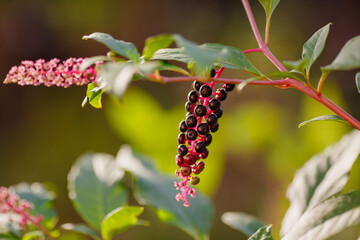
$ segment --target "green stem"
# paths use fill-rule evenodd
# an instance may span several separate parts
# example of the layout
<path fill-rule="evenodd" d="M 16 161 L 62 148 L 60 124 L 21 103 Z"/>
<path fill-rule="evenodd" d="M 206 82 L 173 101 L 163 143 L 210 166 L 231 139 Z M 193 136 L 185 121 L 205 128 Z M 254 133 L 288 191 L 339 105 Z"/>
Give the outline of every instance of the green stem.
<path fill-rule="evenodd" d="M 324 71 L 326 72 L 322 72 L 322 74 L 318 83 L 317 89 L 317 93 L 320 94 L 321 94 L 322 87 L 324 83 L 331 71 Z"/>

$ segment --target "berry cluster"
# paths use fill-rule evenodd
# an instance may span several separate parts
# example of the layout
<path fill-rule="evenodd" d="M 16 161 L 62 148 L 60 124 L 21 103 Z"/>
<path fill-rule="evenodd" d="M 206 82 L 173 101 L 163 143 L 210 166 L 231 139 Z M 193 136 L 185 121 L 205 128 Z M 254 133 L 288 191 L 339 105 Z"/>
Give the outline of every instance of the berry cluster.
<path fill-rule="evenodd" d="M 181 190 L 181 193 L 177 194 L 176 199 L 177 201 L 184 200 L 184 206 L 188 207 L 189 203 L 187 199 L 188 194 L 192 197 L 196 195 L 196 190 L 187 186 L 189 181 L 193 186 L 199 183 L 200 179 L 197 175 L 202 172 L 205 166 L 205 162 L 202 160 L 208 158 L 209 150 L 206 148 L 212 143 L 212 133 L 215 133 L 219 128 L 218 119 L 222 116 L 223 112 L 220 102 L 225 100 L 227 96 L 227 92 L 231 91 L 235 88 L 235 84 L 224 84 L 222 88 L 220 88 L 213 92 L 215 82 L 207 83 L 202 83 L 198 81 L 194 81 L 193 86 L 193 90 L 189 92 L 185 106 L 187 112 L 186 117 L 179 125 L 180 134 L 178 136 L 178 153 L 175 158 L 176 164 L 180 167 L 180 171 L 176 169 L 176 175 L 183 180 L 179 182 L 175 182 L 175 187 Z M 214 77 L 216 72 L 213 70 L 210 76 Z"/>

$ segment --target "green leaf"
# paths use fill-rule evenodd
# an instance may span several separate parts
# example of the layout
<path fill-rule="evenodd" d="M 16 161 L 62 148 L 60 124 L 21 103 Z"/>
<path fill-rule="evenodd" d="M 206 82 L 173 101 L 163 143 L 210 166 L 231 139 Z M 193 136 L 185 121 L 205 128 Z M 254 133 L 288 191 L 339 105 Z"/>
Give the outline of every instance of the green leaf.
<path fill-rule="evenodd" d="M 328 70 L 350 70 L 358 68 L 360 68 L 360 35 L 358 35 L 347 42 L 341 50 L 340 52 L 332 63 L 322 68 Z"/>
<path fill-rule="evenodd" d="M 347 228 L 360 224 L 360 191 L 357 191 L 332 197 L 320 203 L 311 209 L 305 212 L 301 218 L 297 221 L 291 229 L 281 240 L 304 239 L 316 239 L 320 240 L 327 239 L 332 236 L 343 231 Z"/>
<path fill-rule="evenodd" d="M 360 132 L 355 130 L 343 137 L 339 142 L 334 145 L 329 147 L 322 153 L 314 156 L 309 160 L 295 174 L 295 176 L 292 182 L 287 189 L 287 197 L 290 202 L 290 206 L 282 222 L 281 234 L 284 235 L 297 223 L 302 216 L 304 214 L 320 202 L 341 191 L 345 185 L 349 177 L 349 173 L 360 152 Z"/>
<path fill-rule="evenodd" d="M 190 204 L 189 208 L 184 207 L 182 203 L 176 201 L 175 197 L 178 192 L 174 186 L 174 182 L 177 179 L 162 175 L 156 171 L 150 162 L 139 156 L 134 154 L 129 146 L 122 146 L 117 156 L 117 161 L 119 166 L 130 172 L 134 177 L 134 196 L 140 204 L 152 205 L 158 209 L 158 216 L 162 221 L 180 228 L 191 236 L 196 239 L 205 239 L 210 229 L 211 223 L 213 219 L 214 211 L 213 207 L 209 200 L 199 193 L 197 193 L 196 199 L 189 199 Z"/>
<path fill-rule="evenodd" d="M 279 4 L 280 0 L 259 0 L 259 1 L 262 5 L 263 6 L 266 13 L 267 22 L 268 20 L 269 22 L 269 18 L 270 19 L 273 12 L 277 5 Z"/>
<path fill-rule="evenodd" d="M 92 229 L 86 225 L 84 224 L 77 224 L 68 223 L 61 225 L 61 227 L 62 229 L 72 231 L 86 235 L 92 238 L 92 239 L 99 240 L 101 239 L 97 232 Z"/>
<path fill-rule="evenodd" d="M 264 224 L 257 218 L 255 216 L 240 212 L 227 212 L 222 215 L 221 219 L 224 223 L 237 230 L 242 232 L 248 236 L 252 236 L 258 229 L 264 226 Z"/>
<path fill-rule="evenodd" d="M 186 63 L 190 63 L 191 61 L 191 57 L 187 54 L 183 48 L 162 48 L 164 49 L 159 49 L 159 50 L 155 52 L 151 59 L 152 60 L 171 60 L 178 61 Z"/>
<path fill-rule="evenodd" d="M 180 73 L 184 75 L 190 75 L 190 73 L 185 70 L 184 69 L 169 63 L 165 61 L 162 61 L 160 66 L 159 66 L 157 70 L 162 71 L 171 71 Z"/>
<path fill-rule="evenodd" d="M 83 39 L 88 40 L 88 39 L 92 39 L 99 42 L 103 44 L 118 54 L 133 61 L 133 62 L 138 63 L 140 62 L 140 55 L 137 49 L 133 43 L 123 41 L 114 39 L 111 35 L 103 33 L 97 32 L 96 32 L 89 35 L 83 36 Z"/>
<path fill-rule="evenodd" d="M 106 215 L 101 225 L 101 234 L 104 240 L 110 240 L 117 234 L 124 231 L 125 230 L 130 227 L 133 226 L 137 225 L 138 221 L 138 220 L 137 216 L 141 214 L 143 211 L 143 207 L 127 206 L 126 207 L 122 207 L 115 209 Z"/>
<path fill-rule="evenodd" d="M 106 214 L 117 208 L 126 204 L 127 192 L 123 183 L 123 179 L 124 173 L 121 169 L 117 168 L 113 157 L 106 154 L 96 154 L 88 153 L 79 157 L 72 167 L 68 175 L 68 184 L 69 196 L 75 208 L 80 215 L 90 226 L 99 231 L 101 223 Z"/>
<path fill-rule="evenodd" d="M 34 231 L 26 233 L 25 233 L 22 238 L 22 240 L 34 240 L 32 239 L 39 240 L 44 240 L 46 239 L 43 233 L 44 232 L 38 231 Z"/>
<path fill-rule="evenodd" d="M 290 69 L 295 70 L 300 73 L 304 73 L 305 75 L 305 68 L 309 60 L 310 59 L 298 59 L 300 60 L 292 61 L 284 61 L 283 63 L 285 67 Z"/>
<path fill-rule="evenodd" d="M 146 61 L 152 58 L 155 52 L 160 49 L 167 48 L 173 41 L 173 39 L 171 35 L 166 34 L 163 34 L 159 35 L 147 38 L 145 42 L 145 46 L 143 52 L 144 60 Z"/>
<path fill-rule="evenodd" d="M 242 91 L 245 86 L 246 86 L 251 82 L 256 80 L 260 80 L 259 79 L 258 77 L 252 77 L 254 78 L 249 78 L 245 80 L 239 84 L 238 83 L 237 89 L 238 91 Z"/>
<path fill-rule="evenodd" d="M 102 90 L 98 88 L 96 83 L 90 83 L 89 85 L 88 83 L 86 95 L 89 100 L 89 102 L 93 107 L 98 108 L 102 108 L 101 97 L 102 99 L 103 90 Z"/>
<path fill-rule="evenodd" d="M 320 121 L 334 121 L 348 124 L 349 123 L 345 121 L 345 120 L 340 117 L 336 115 L 323 115 L 325 116 L 320 116 L 303 122 L 298 125 L 299 128 L 311 122 Z"/>
<path fill-rule="evenodd" d="M 34 205 L 34 209 L 31 209 L 30 212 L 33 216 L 39 214 L 43 216 L 43 220 L 40 224 L 47 229 L 51 229 L 55 227 L 58 219 L 55 212 L 54 207 L 54 202 L 56 197 L 54 192 L 48 190 L 43 184 L 37 183 L 27 184 L 29 183 L 22 183 L 9 187 L 10 191 L 15 193 L 22 199 L 26 200 Z"/>
<path fill-rule="evenodd" d="M 355 80 L 358 91 L 360 94 L 360 72 L 358 72 L 355 77 Z"/>
<path fill-rule="evenodd" d="M 0 233 L 0 239 L 4 240 L 2 239 L 16 240 L 20 240 L 21 238 L 17 236 L 10 233 Z"/>
<path fill-rule="evenodd" d="M 95 56 L 93 57 L 85 59 L 81 64 L 80 69 L 82 71 L 83 71 L 92 65 L 96 64 L 98 62 L 102 62 L 111 61 L 111 59 L 110 59 L 106 56 Z"/>
<path fill-rule="evenodd" d="M 299 80 L 301 81 L 301 79 L 297 77 L 297 76 L 290 72 L 284 72 L 276 71 L 278 72 L 274 72 L 270 74 L 267 74 L 266 77 L 273 78 L 289 78 Z"/>
<path fill-rule="evenodd" d="M 207 49 L 211 49 L 221 53 L 221 59 L 218 61 L 216 61 L 216 64 L 221 64 L 222 67 L 233 69 L 237 69 L 245 71 L 258 76 L 262 76 L 262 75 L 249 60 L 243 52 L 239 49 L 235 47 L 227 46 L 221 44 L 215 43 L 207 43 L 200 46 L 201 47 Z"/>
<path fill-rule="evenodd" d="M 259 229 L 258 230 L 258 231 L 253 234 L 248 240 L 271 240 L 273 239 L 271 233 L 271 225 L 267 225 L 269 226 L 264 226 Z"/>
<path fill-rule="evenodd" d="M 302 59 L 308 59 L 308 61 L 306 65 L 306 75 L 308 76 L 312 65 L 315 61 L 320 55 L 324 48 L 329 31 L 331 22 L 314 33 L 310 38 L 303 46 Z"/>

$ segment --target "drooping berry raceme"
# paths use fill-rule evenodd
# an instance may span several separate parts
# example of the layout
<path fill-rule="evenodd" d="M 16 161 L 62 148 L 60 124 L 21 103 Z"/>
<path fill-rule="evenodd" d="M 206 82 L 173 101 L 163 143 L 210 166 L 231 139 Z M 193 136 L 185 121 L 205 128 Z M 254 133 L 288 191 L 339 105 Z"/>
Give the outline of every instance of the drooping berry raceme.
<path fill-rule="evenodd" d="M 188 196 L 195 197 L 196 191 L 195 189 L 188 186 L 188 182 L 195 186 L 200 182 L 200 178 L 196 175 L 200 174 L 205 169 L 205 162 L 202 160 L 207 158 L 209 153 L 208 147 L 212 141 L 212 133 L 216 132 L 219 128 L 219 124 L 218 120 L 222 115 L 221 101 L 225 100 L 227 96 L 227 92 L 233 91 L 235 84 L 225 84 L 214 92 L 213 89 L 216 82 L 204 83 L 198 81 L 194 81 L 193 85 L 193 89 L 189 92 L 185 106 L 187 112 L 186 119 L 182 121 L 179 125 L 180 134 L 178 136 L 178 143 L 180 144 L 178 148 L 178 153 L 174 159 L 180 170 L 176 170 L 176 175 L 182 180 L 179 182 L 175 182 L 175 187 L 181 191 L 181 192 L 176 195 L 176 201 L 184 201 L 184 206 L 189 207 Z M 216 72 L 212 70 L 212 77 L 214 77 Z"/>
<path fill-rule="evenodd" d="M 80 58 L 70 58 L 62 62 L 58 59 L 54 58 L 47 62 L 43 59 L 36 60 L 35 62 L 27 60 L 26 61 L 22 61 L 20 66 L 13 66 L 8 73 L 3 83 L 5 84 L 14 83 L 22 86 L 27 85 L 38 86 L 42 84 L 49 87 L 54 86 L 62 87 L 66 88 L 72 85 L 85 85 L 92 82 L 96 81 L 98 76 L 95 70 L 92 66 L 84 70 L 80 70 L 81 63 L 86 59 Z M 102 62 L 99 62 L 95 64 L 102 64 Z"/>
<path fill-rule="evenodd" d="M 41 215 L 33 216 L 30 213 L 30 209 L 35 207 L 30 203 L 25 200 L 20 199 L 18 195 L 10 192 L 8 188 L 0 186 L 0 213 L 8 213 L 12 217 L 11 221 L 18 223 L 20 227 L 24 229 L 28 225 L 32 225 L 39 226 L 43 218 Z"/>

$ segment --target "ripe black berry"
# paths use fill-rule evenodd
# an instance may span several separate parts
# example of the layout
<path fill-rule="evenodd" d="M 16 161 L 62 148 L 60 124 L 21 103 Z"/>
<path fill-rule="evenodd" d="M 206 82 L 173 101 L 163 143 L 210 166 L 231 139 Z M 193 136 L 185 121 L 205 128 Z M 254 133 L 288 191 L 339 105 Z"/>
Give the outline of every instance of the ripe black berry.
<path fill-rule="evenodd" d="M 179 130 L 182 132 L 186 132 L 187 128 L 188 128 L 185 122 L 186 121 L 182 121 L 179 125 Z"/>
<path fill-rule="evenodd" d="M 188 155 L 184 158 L 185 165 L 186 163 L 188 166 L 193 165 L 196 161 L 196 157 L 192 154 L 190 154 Z"/>
<path fill-rule="evenodd" d="M 187 127 L 195 127 L 197 124 L 197 120 L 195 116 L 191 115 L 190 115 L 186 118 L 185 122 Z"/>
<path fill-rule="evenodd" d="M 178 143 L 180 144 L 184 144 L 186 139 L 185 136 L 185 134 L 184 133 L 180 133 L 178 136 Z"/>
<path fill-rule="evenodd" d="M 226 84 L 225 87 L 226 91 L 229 92 L 234 90 L 235 86 L 235 84 Z"/>
<path fill-rule="evenodd" d="M 207 134 L 204 139 L 204 142 L 206 146 L 210 145 L 212 141 L 212 135 L 211 134 Z"/>
<path fill-rule="evenodd" d="M 194 108 L 195 104 L 193 104 L 190 102 L 186 102 L 185 107 L 185 108 L 187 112 L 192 112 Z"/>
<path fill-rule="evenodd" d="M 191 141 L 196 139 L 198 135 L 196 131 L 194 129 L 190 129 L 188 130 L 187 130 L 186 134 L 186 138 Z"/>
<path fill-rule="evenodd" d="M 183 156 L 182 156 L 178 154 L 177 156 L 176 154 L 175 160 L 177 165 L 181 167 L 183 164 L 184 160 Z"/>
<path fill-rule="evenodd" d="M 211 133 L 212 131 L 213 133 L 217 131 L 219 128 L 219 123 L 216 123 L 210 126 Z"/>
<path fill-rule="evenodd" d="M 217 117 L 220 118 L 222 116 L 223 112 L 222 108 L 219 108 L 218 110 L 213 113 L 216 114 Z"/>
<path fill-rule="evenodd" d="M 190 182 L 192 185 L 196 185 L 200 182 L 200 178 L 196 176 L 194 177 L 192 177 Z"/>
<path fill-rule="evenodd" d="M 214 123 L 218 122 L 218 118 L 216 114 L 212 114 L 210 115 L 206 118 L 206 122 L 210 125 L 214 124 Z"/>
<path fill-rule="evenodd" d="M 204 123 L 200 123 L 202 124 L 199 124 L 197 128 L 197 132 L 201 135 L 205 135 L 209 132 L 209 128 L 208 124 Z"/>
<path fill-rule="evenodd" d="M 198 99 L 198 95 L 197 91 L 193 90 L 194 91 L 190 91 L 187 98 L 188 98 L 188 101 L 192 103 L 196 103 Z"/>
<path fill-rule="evenodd" d="M 189 176 L 191 173 L 191 168 L 187 166 L 183 167 L 181 167 L 180 171 L 183 176 Z"/>
<path fill-rule="evenodd" d="M 209 153 L 208 149 L 207 148 L 204 152 L 199 155 L 202 159 L 206 159 L 207 158 Z"/>
<path fill-rule="evenodd" d="M 205 106 L 203 105 L 199 105 L 195 107 L 194 111 L 196 115 L 196 116 L 201 117 L 205 116 L 207 112 L 207 110 Z"/>
<path fill-rule="evenodd" d="M 178 150 L 178 154 L 182 156 L 185 156 L 188 152 L 188 150 L 186 146 L 182 144 L 183 145 L 179 145 Z"/>
<path fill-rule="evenodd" d="M 202 83 L 198 81 L 194 81 L 193 83 L 193 87 L 196 91 L 200 91 L 199 90 L 202 85 Z"/>
<path fill-rule="evenodd" d="M 216 99 L 220 99 L 218 100 L 223 101 L 226 99 L 227 95 L 227 93 L 225 89 L 223 88 L 219 89 L 216 91 Z"/>
<path fill-rule="evenodd" d="M 202 161 L 196 164 L 194 169 L 193 170 L 192 169 L 193 173 L 198 174 L 202 172 L 205 166 L 205 163 Z"/>
<path fill-rule="evenodd" d="M 208 85 L 203 85 L 201 86 L 199 91 L 201 96 L 203 97 L 207 97 L 211 96 L 212 92 L 212 88 Z"/>
<path fill-rule="evenodd" d="M 213 77 L 211 78 L 215 77 L 216 73 L 215 69 L 212 69 L 210 73 L 210 77 Z"/>
<path fill-rule="evenodd" d="M 201 142 L 197 142 L 195 145 L 195 150 L 197 153 L 201 153 L 205 151 L 206 147 L 205 143 Z"/>
<path fill-rule="evenodd" d="M 217 99 L 213 99 L 209 101 L 209 108 L 214 111 L 218 110 L 220 108 L 221 104 L 219 100 Z"/>

